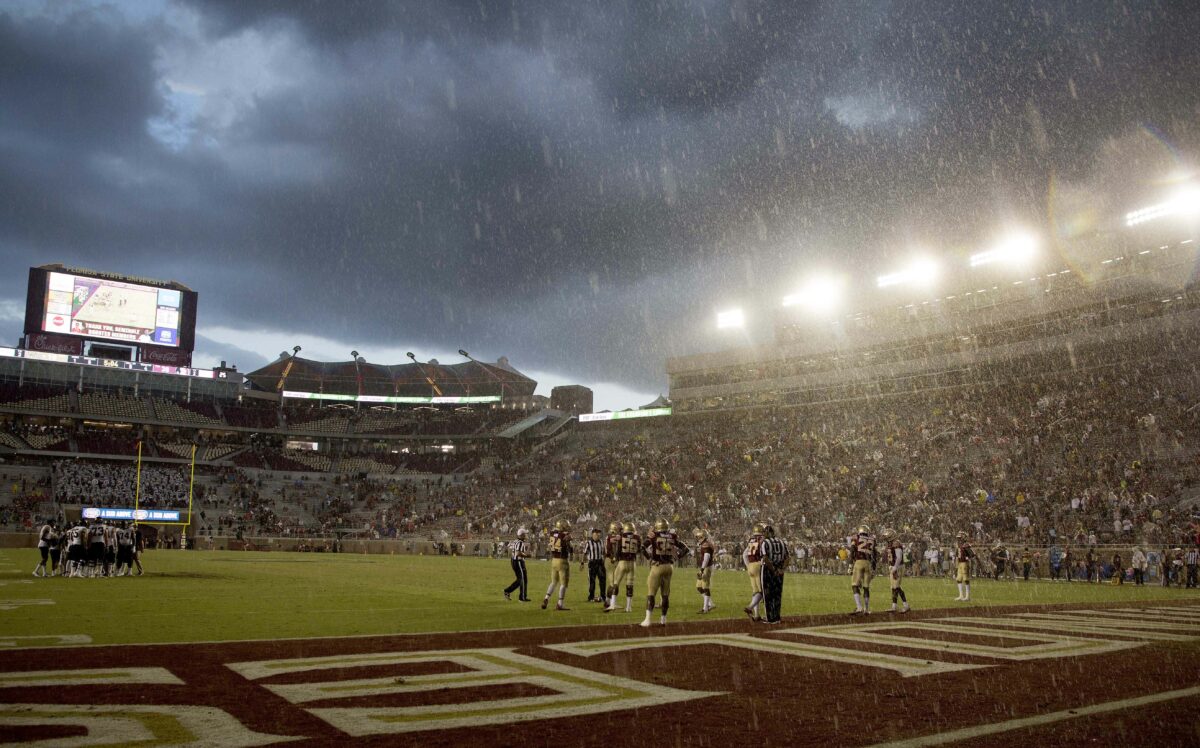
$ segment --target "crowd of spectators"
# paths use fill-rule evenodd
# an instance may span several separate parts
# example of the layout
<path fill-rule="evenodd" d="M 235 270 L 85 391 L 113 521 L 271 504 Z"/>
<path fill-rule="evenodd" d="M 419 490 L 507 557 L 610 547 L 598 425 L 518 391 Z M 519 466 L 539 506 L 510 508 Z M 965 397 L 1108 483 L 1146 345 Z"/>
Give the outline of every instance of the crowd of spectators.
<path fill-rule="evenodd" d="M 105 507 L 133 507 L 139 478 L 137 464 L 122 462 L 95 462 L 80 460 L 61 460 L 55 464 L 52 472 L 53 496 L 58 503 Z M 146 508 L 182 508 L 188 506 L 190 478 L 186 469 L 142 464 L 140 472 L 140 490 L 137 497 L 138 506 Z M 204 492 L 202 486 L 196 485 L 195 498 L 202 501 Z"/>

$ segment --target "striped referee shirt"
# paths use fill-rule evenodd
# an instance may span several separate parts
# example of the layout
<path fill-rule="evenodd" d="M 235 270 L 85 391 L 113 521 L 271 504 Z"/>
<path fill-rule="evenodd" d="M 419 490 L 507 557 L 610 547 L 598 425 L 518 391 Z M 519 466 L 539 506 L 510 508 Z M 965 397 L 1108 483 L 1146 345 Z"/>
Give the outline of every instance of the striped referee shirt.
<path fill-rule="evenodd" d="M 587 561 L 600 561 L 604 559 L 604 543 L 599 540 L 589 539 L 584 544 L 583 555 Z"/>
<path fill-rule="evenodd" d="M 762 539 L 760 547 L 760 551 L 764 559 L 769 560 L 774 568 L 779 569 L 783 568 L 789 556 L 789 551 L 784 540 L 776 537 Z"/>
<path fill-rule="evenodd" d="M 512 560 L 519 560 L 529 555 L 529 545 L 526 541 L 518 539 L 510 542 L 509 544 L 509 548 Z"/>

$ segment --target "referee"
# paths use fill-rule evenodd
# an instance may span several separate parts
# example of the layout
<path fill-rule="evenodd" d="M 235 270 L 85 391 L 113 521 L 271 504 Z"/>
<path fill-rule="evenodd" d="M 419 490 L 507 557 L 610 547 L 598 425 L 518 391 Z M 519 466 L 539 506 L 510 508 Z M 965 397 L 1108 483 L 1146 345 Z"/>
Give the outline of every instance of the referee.
<path fill-rule="evenodd" d="M 606 602 L 603 598 L 605 597 L 607 588 L 607 579 L 605 566 L 604 545 L 600 538 L 601 532 L 599 528 L 591 528 L 589 540 L 584 543 L 583 556 L 587 564 L 589 575 L 589 591 L 588 602 Z M 584 564 L 582 560 L 580 565 L 581 571 Z M 599 592 L 595 585 L 599 582 Z"/>
<path fill-rule="evenodd" d="M 760 552 L 762 556 L 762 583 L 766 613 L 763 622 L 767 624 L 781 624 L 781 606 L 785 572 L 791 554 L 785 542 L 775 536 L 774 528 L 769 525 L 763 528 L 764 538 L 760 546 Z"/>
<path fill-rule="evenodd" d="M 529 602 L 528 593 L 528 585 L 525 559 L 530 556 L 530 545 L 525 541 L 526 533 L 525 528 L 517 530 L 517 539 L 509 543 L 509 548 L 511 559 L 511 565 L 516 579 L 504 591 L 505 598 L 510 600 L 512 591 L 519 590 L 519 600 L 523 602 Z"/>

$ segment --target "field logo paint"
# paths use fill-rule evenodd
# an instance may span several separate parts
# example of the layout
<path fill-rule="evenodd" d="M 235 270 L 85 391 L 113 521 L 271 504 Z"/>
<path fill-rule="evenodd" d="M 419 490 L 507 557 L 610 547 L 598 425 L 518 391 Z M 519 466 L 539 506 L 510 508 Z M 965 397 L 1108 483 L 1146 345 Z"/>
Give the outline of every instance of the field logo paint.
<path fill-rule="evenodd" d="M 85 746 L 94 745 L 159 745 L 236 748 L 265 745 L 293 740 L 298 738 L 262 734 L 248 729 L 226 712 L 212 707 L 178 706 L 22 704 L 18 705 L 0 705 L 0 727 L 58 726 L 86 728 L 87 734 L 78 738 L 56 739 L 21 743 L 28 746 L 59 745 Z"/>
<path fill-rule="evenodd" d="M 261 684 L 292 703 L 403 693 L 415 693 L 506 684 L 527 684 L 555 692 L 547 695 L 494 699 L 464 703 L 393 707 L 327 707 L 307 709 L 310 713 L 348 734 L 360 736 L 495 725 L 605 713 L 714 697 L 723 693 L 680 690 L 594 672 L 519 654 L 508 648 L 389 653 L 229 664 L 230 668 L 253 681 L 279 674 L 376 665 L 451 662 L 470 669 L 465 672 L 295 684 Z"/>

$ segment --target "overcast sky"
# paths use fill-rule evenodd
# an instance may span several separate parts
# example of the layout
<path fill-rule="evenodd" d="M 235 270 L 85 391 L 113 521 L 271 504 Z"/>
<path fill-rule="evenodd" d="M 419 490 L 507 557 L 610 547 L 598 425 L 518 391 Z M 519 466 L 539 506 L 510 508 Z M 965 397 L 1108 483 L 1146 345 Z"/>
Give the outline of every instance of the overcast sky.
<path fill-rule="evenodd" d="M 949 251 L 979 242 L 1007 221 L 1045 228 L 1051 184 L 1086 184 L 1111 165 L 1113 147 L 1148 136 L 1183 166 L 1196 141 L 1200 82 L 1200 2 L 869 2 L 733 1 L 405 2 L 270 0 L 216 2 L 11 0 L 0 9 L 0 342 L 20 336 L 27 267 L 52 262 L 182 281 L 200 293 L 197 361 L 228 360 L 249 371 L 297 343 L 313 358 L 348 359 L 351 348 L 380 363 L 403 363 L 405 350 L 451 362 L 458 347 L 489 361 L 501 355 L 546 385 L 578 381 L 596 388 L 598 409 L 641 405 L 666 389 L 665 358 L 737 344 L 712 329 L 716 308 L 741 303 L 755 320 L 747 339 L 769 338 L 769 310 L 815 266 L 874 277 L 916 242 Z"/>

